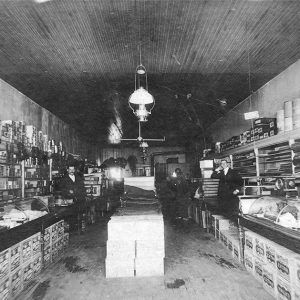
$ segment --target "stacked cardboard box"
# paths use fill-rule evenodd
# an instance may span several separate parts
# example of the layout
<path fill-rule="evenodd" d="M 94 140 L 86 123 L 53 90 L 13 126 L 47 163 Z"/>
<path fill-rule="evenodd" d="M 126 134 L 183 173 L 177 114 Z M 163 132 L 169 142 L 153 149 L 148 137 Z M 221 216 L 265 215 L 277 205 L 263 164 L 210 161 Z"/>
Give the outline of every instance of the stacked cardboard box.
<path fill-rule="evenodd" d="M 6 120 L 2 120 L 0 126 L 0 137 L 1 141 L 13 143 L 21 142 L 24 140 L 22 140 L 24 132 L 24 123 L 20 121 Z"/>
<path fill-rule="evenodd" d="M 299 276 L 299 267 L 300 255 L 265 238 L 249 230 L 245 231 L 245 246 L 244 261 L 246 269 L 258 280 L 263 284 L 264 289 L 277 299 L 300 299 L 296 296 L 300 294 Z"/>
<path fill-rule="evenodd" d="M 228 219 L 221 215 L 214 215 L 213 213 L 212 218 L 212 232 L 216 238 L 220 240 L 220 241 L 228 250 L 233 258 L 240 262 L 242 261 L 242 252 L 240 244 L 239 233 L 237 226 L 237 224 L 229 219 Z"/>
<path fill-rule="evenodd" d="M 34 235 L 26 239 L 21 242 L 21 261 L 22 277 L 22 281 L 23 287 L 25 287 L 29 284 L 31 280 L 37 276 L 40 272 L 42 264 L 40 263 L 42 262 L 41 255 L 41 233 L 39 232 Z"/>
<path fill-rule="evenodd" d="M 54 262 L 58 261 L 61 257 L 63 253 L 65 247 L 64 246 L 66 243 L 67 238 L 65 238 L 64 227 L 64 222 L 65 221 L 61 220 L 60 221 L 55 223 L 49 227 L 45 228 L 43 235 L 43 247 L 42 251 L 43 265 L 44 268 L 48 267 L 52 262 Z"/>
<path fill-rule="evenodd" d="M 277 127 L 276 118 L 259 118 L 254 121 L 253 127 L 243 132 L 238 136 L 234 136 L 224 142 L 220 143 L 220 148 L 221 152 L 224 151 L 228 150 L 256 141 L 270 137 L 277 134 L 278 132 Z"/>
<path fill-rule="evenodd" d="M 164 245 L 164 228 L 163 219 L 161 214 L 149 214 L 147 215 L 135 215 L 113 216 L 108 224 L 108 237 L 107 246 L 106 269 L 106 277 L 122 277 L 145 276 L 164 276 L 164 258 L 165 254 Z"/>
<path fill-rule="evenodd" d="M 10 249 L 6 249 L 0 253 L 0 299 L 7 299 L 9 298 L 10 286 L 10 280 L 9 276 L 10 270 Z"/>
<path fill-rule="evenodd" d="M 36 127 L 32 125 L 26 125 L 25 127 L 25 131 L 26 141 L 25 146 L 37 147 L 37 144 L 38 136 Z"/>
<path fill-rule="evenodd" d="M 0 299 L 14 299 L 30 281 L 38 275 L 41 269 L 42 262 L 41 255 L 41 236 L 39 232 L 26 239 L 16 244 L 5 250 L 0 253 Z"/>

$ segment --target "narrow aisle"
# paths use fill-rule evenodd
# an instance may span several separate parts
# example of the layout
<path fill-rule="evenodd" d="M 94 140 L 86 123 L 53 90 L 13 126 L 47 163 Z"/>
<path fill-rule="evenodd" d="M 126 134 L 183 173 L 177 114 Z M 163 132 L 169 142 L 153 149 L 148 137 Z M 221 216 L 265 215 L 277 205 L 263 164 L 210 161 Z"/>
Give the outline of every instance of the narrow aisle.
<path fill-rule="evenodd" d="M 88 227 L 88 233 L 80 236 L 71 235 L 70 244 L 65 253 L 62 260 L 43 271 L 38 279 L 24 292 L 17 299 L 47 300 L 70 299 L 74 300 L 107 299 L 200 299 L 207 300 L 228 299 L 247 300 L 258 299 L 263 300 L 273 299 L 253 277 L 239 264 L 233 260 L 221 243 L 215 240 L 213 236 L 200 229 L 195 223 L 183 228 L 165 224 L 166 255 L 165 264 L 165 277 L 126 278 L 105 279 L 105 266 L 107 227 L 104 222 Z"/>

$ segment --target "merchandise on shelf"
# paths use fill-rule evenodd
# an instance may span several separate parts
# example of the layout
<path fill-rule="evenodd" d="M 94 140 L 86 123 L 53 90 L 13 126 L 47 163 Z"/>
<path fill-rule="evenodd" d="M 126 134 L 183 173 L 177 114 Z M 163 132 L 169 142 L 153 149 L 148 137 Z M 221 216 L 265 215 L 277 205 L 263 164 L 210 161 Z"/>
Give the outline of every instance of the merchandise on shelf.
<path fill-rule="evenodd" d="M 236 154 L 232 156 L 233 165 L 233 169 L 234 169 L 239 172 L 240 176 L 255 176 L 256 174 L 256 157 L 254 151 L 238 154 Z"/>
<path fill-rule="evenodd" d="M 260 174 L 262 175 L 277 176 L 281 175 L 282 176 L 287 175 L 291 176 L 293 174 L 292 161 L 292 152 L 288 142 L 284 142 L 279 144 L 269 146 L 259 149 L 259 155 Z"/>

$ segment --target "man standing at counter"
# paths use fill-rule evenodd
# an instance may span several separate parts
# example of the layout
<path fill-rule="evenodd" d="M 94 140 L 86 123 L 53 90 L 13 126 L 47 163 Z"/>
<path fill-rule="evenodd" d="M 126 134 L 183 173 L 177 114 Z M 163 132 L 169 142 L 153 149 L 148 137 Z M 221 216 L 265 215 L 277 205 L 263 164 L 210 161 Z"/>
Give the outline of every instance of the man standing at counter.
<path fill-rule="evenodd" d="M 226 159 L 222 159 L 220 166 L 216 168 L 210 178 L 220 179 L 218 192 L 220 203 L 220 208 L 225 215 L 232 216 L 236 216 L 239 211 L 239 200 L 237 196 L 239 193 L 243 184 L 243 181 L 240 175 L 234 170 L 229 167 L 230 161 Z"/>
<path fill-rule="evenodd" d="M 61 180 L 59 185 L 59 189 L 63 198 L 68 199 L 73 199 L 74 203 L 74 211 L 77 216 L 78 228 L 79 232 L 83 230 L 82 226 L 85 221 L 84 216 L 86 208 L 86 192 L 83 179 L 81 175 L 76 174 L 75 168 L 75 164 L 70 163 L 67 168 L 67 172 Z"/>

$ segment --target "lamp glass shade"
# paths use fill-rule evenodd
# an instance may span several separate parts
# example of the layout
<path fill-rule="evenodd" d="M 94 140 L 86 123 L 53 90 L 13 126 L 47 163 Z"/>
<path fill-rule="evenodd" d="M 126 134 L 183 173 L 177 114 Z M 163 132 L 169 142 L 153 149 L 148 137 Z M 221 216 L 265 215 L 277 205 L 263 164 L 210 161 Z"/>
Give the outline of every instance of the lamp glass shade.
<path fill-rule="evenodd" d="M 136 73 L 140 75 L 144 75 L 146 72 L 146 70 L 144 66 L 143 65 L 139 65 L 136 70 Z"/>
<path fill-rule="evenodd" d="M 140 87 L 132 93 L 129 99 L 129 102 L 132 104 L 141 105 L 152 104 L 154 101 L 153 96 L 146 90 L 142 87 Z"/>

